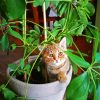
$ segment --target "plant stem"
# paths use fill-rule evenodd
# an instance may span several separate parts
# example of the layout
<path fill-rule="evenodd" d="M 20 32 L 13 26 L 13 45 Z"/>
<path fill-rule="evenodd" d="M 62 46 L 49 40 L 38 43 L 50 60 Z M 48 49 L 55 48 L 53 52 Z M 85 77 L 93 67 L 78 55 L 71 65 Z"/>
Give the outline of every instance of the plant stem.
<path fill-rule="evenodd" d="M 68 22 L 70 13 L 71 7 L 70 8 L 70 3 L 68 3 L 68 8 L 66 13 L 67 15 L 65 20 L 65 24 L 63 29 L 64 31 L 67 27 Z"/>
<path fill-rule="evenodd" d="M 77 50 L 83 60 L 85 60 L 83 56 L 82 55 L 82 54 L 78 48 L 74 41 L 73 40 L 73 44 Z"/>
<path fill-rule="evenodd" d="M 47 39 L 47 32 L 46 19 L 46 10 L 45 1 L 43 4 L 43 13 L 44 25 L 44 30 L 45 42 Z"/>
<path fill-rule="evenodd" d="M 6 88 L 12 78 L 20 66 L 21 65 L 18 65 L 15 70 L 12 74 L 11 77 L 9 74 L 9 78 L 7 82 L 8 83 L 6 83 L 4 88 Z"/>
<path fill-rule="evenodd" d="M 44 27 L 35 22 L 31 21 L 32 20 L 27 20 L 27 22 L 29 22 L 38 26 L 43 29 L 44 29 Z"/>
<path fill-rule="evenodd" d="M 30 70 L 29 75 L 27 80 L 26 87 L 28 87 L 28 83 L 33 69 L 36 63 L 42 52 L 45 47 L 44 45 L 41 51 L 40 51 L 35 60 Z M 25 92 L 26 92 L 27 95 L 27 88 Z"/>
<path fill-rule="evenodd" d="M 25 51 L 23 52 L 27 53 L 27 51 L 26 48 L 27 50 L 26 45 L 26 19 L 27 21 L 26 16 L 26 7 L 24 12 L 23 19 L 23 36 L 24 48 Z M 25 82 L 27 79 L 27 74 L 25 72 L 24 77 Z M 27 62 L 27 59 L 24 61 L 26 65 Z M 25 58 L 25 53 L 24 56 Z"/>
<path fill-rule="evenodd" d="M 22 24 L 22 22 L 20 21 L 12 21 L 14 22 L 9 22 L 9 24 L 14 24 L 18 23 Z"/>
<path fill-rule="evenodd" d="M 42 26 L 37 23 L 33 22 L 29 20 L 26 21 L 29 22 L 38 26 L 44 30 L 45 30 L 43 26 Z M 46 31 L 54 38 L 55 38 L 52 33 L 48 30 L 47 29 L 46 27 Z"/>
<path fill-rule="evenodd" d="M 25 12 L 23 16 L 23 34 L 24 44 L 25 46 L 26 38 L 26 10 L 25 8 Z"/>
<path fill-rule="evenodd" d="M 33 3 L 35 1 L 28 1 L 25 3 Z"/>
<path fill-rule="evenodd" d="M 93 69 L 92 70 L 100 76 L 100 73 Z"/>
<path fill-rule="evenodd" d="M 88 37 L 88 38 L 96 40 L 96 38 L 88 35 L 82 34 L 83 37 Z"/>
<path fill-rule="evenodd" d="M 89 69 L 89 72 L 91 76 L 91 78 L 93 82 L 95 90 L 96 90 L 96 85 L 93 75 L 91 71 L 91 69 Z"/>

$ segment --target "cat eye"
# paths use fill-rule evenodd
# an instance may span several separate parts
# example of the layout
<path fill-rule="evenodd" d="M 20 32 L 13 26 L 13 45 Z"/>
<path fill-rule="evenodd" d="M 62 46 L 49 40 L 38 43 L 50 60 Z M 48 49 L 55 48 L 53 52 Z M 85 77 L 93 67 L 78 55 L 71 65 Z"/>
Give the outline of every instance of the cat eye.
<path fill-rule="evenodd" d="M 48 55 L 51 57 L 53 57 L 53 54 Z"/>

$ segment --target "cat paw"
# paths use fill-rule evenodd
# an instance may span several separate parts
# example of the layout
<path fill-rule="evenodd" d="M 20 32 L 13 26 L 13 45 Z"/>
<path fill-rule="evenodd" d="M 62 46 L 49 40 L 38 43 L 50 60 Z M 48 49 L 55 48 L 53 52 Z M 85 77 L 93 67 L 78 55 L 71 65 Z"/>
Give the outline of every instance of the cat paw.
<path fill-rule="evenodd" d="M 64 72 L 59 72 L 58 76 L 58 80 L 61 82 L 65 82 L 67 79 L 67 78 Z"/>

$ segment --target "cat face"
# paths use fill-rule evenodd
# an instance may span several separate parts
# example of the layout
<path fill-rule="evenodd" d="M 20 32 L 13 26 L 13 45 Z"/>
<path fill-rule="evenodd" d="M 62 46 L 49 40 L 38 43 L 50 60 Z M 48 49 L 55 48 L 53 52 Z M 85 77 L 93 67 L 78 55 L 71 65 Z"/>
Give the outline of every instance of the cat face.
<path fill-rule="evenodd" d="M 55 45 L 56 44 L 52 44 L 47 46 L 46 47 L 43 51 L 42 56 L 44 62 L 48 65 L 53 67 L 54 68 L 55 68 L 63 63 L 64 63 L 66 56 L 66 55 L 61 49 L 65 50 L 66 46 L 66 42 L 63 42 L 66 40 L 63 39 L 60 43 Z"/>

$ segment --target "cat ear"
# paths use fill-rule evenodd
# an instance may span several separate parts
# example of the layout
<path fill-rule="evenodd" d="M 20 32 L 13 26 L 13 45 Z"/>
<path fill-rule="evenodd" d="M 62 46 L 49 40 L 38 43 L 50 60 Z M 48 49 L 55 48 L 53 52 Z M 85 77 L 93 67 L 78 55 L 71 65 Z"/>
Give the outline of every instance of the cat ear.
<path fill-rule="evenodd" d="M 66 37 L 65 37 L 60 41 L 59 46 L 64 50 L 68 49 L 66 47 Z"/>

